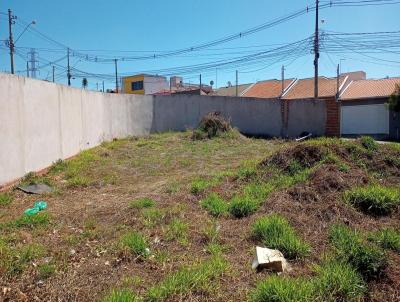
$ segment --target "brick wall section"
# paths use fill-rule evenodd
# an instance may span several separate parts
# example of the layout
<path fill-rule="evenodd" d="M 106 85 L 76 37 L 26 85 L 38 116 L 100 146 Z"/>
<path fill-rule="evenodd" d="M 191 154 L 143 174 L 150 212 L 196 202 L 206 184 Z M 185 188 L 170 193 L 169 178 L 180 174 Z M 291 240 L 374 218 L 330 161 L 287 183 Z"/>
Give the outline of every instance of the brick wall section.
<path fill-rule="evenodd" d="M 326 136 L 331 137 L 340 137 L 340 102 L 337 102 L 335 98 L 331 99 L 325 99 L 327 112 L 326 127 Z"/>

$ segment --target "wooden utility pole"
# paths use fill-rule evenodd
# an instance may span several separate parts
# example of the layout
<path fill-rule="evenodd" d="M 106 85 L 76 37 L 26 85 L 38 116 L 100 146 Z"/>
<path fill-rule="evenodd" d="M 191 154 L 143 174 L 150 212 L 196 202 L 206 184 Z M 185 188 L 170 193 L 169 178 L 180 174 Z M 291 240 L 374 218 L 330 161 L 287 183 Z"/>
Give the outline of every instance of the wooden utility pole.
<path fill-rule="evenodd" d="M 199 85 L 200 93 L 201 95 L 202 85 L 202 76 L 200 73 L 199 80 Z"/>
<path fill-rule="evenodd" d="M 55 67 L 53 64 L 52 69 L 52 81 L 54 84 L 55 80 Z"/>
<path fill-rule="evenodd" d="M 70 62 L 70 50 L 68 47 L 67 52 L 67 72 L 68 86 L 71 86 L 71 79 L 72 75 L 71 77 Z"/>
<path fill-rule="evenodd" d="M 285 68 L 286 67 L 282 66 L 281 76 L 282 82 L 281 94 L 283 95 L 285 88 L 284 81 L 285 83 Z"/>
<path fill-rule="evenodd" d="M 238 70 L 236 70 L 236 85 L 235 94 L 237 98 L 238 96 Z"/>
<path fill-rule="evenodd" d="M 316 0 L 316 12 L 315 29 L 314 48 L 314 52 L 315 56 L 314 63 L 315 72 L 314 81 L 314 97 L 318 99 L 318 78 L 319 50 L 319 0 Z"/>
<path fill-rule="evenodd" d="M 338 64 L 337 67 L 337 89 L 336 100 L 338 100 L 339 99 L 340 91 L 339 92 L 340 86 L 339 88 L 340 82 L 340 64 Z"/>
<path fill-rule="evenodd" d="M 29 77 L 29 63 L 27 60 L 26 65 L 27 77 Z"/>
<path fill-rule="evenodd" d="M 15 24 L 14 18 L 15 20 L 16 18 L 16 17 L 12 15 L 12 13 L 11 9 L 8 9 L 9 33 L 9 42 L 10 54 L 11 72 L 12 74 L 16 73 L 14 71 L 14 45 L 12 29 L 12 25 Z"/>
<path fill-rule="evenodd" d="M 118 63 L 117 65 L 118 60 L 116 59 L 114 59 L 115 65 L 115 81 L 116 89 L 116 93 L 119 93 L 118 76 Z"/>

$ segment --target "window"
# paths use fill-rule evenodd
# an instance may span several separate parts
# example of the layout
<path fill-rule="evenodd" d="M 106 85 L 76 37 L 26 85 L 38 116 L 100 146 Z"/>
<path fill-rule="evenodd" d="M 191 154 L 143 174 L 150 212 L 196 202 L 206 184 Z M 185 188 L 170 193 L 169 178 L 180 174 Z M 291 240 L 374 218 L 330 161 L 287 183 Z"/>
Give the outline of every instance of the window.
<path fill-rule="evenodd" d="M 131 83 L 132 87 L 132 91 L 143 90 L 143 81 L 136 81 Z"/>

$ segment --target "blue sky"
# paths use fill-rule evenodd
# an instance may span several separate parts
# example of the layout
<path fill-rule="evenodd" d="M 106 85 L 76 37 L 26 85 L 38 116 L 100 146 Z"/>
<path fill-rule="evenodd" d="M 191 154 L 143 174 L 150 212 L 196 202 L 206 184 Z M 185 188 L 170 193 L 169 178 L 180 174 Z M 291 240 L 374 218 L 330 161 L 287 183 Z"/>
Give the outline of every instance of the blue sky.
<path fill-rule="evenodd" d="M 313 1 L 219 0 L 177 0 L 173 1 L 155 0 L 140 1 L 136 0 L 92 1 L 73 0 L 65 1 L 43 0 L 2 0 L 0 4 L 0 12 L 4 13 L 10 7 L 22 22 L 36 20 L 36 29 L 57 41 L 81 53 L 102 56 L 148 54 L 153 52 L 180 49 L 207 42 L 250 28 L 300 9 L 305 9 Z M 277 44 L 297 41 L 312 35 L 314 28 L 314 13 L 309 13 L 277 26 L 203 51 L 165 58 L 159 58 L 143 61 L 119 62 L 119 71 L 123 74 L 133 74 L 137 72 L 210 62 L 277 47 Z M 326 8 L 320 12 L 321 29 L 325 31 L 348 32 L 368 32 L 400 30 L 398 15 L 400 4 L 383 6 Z M 321 54 L 320 74 L 333 77 L 337 65 L 342 58 L 342 71 L 366 70 L 368 77 L 400 76 L 400 64 L 377 60 L 350 51 L 345 54 Z M 286 77 L 309 77 L 313 75 L 313 57 L 309 54 L 289 61 L 261 62 L 254 65 L 239 67 L 239 82 L 243 83 L 272 78 L 280 78 L 282 64 L 288 65 L 286 69 Z M 66 52 L 61 46 L 46 41 L 28 30 L 18 42 L 16 46 L 20 55 L 16 57 L 16 70 L 25 75 L 28 47 L 38 48 L 40 66 L 65 56 Z M 217 73 L 218 86 L 224 86 L 228 81 L 235 82 L 235 66 L 228 68 L 220 68 L 201 71 L 204 83 L 215 82 Z M 112 74 L 115 67 L 111 64 L 89 63 L 81 58 L 71 57 L 72 65 L 77 69 L 92 73 Z M 9 55 L 4 45 L 0 50 L 0 70 L 9 71 Z M 6 15 L 0 15 L 0 40 L 7 39 L 8 33 Z M 374 56 L 389 61 L 400 61 L 398 54 L 381 53 Z M 65 71 L 56 66 L 57 81 L 66 83 Z M 50 79 L 51 67 L 47 67 L 40 70 L 39 78 Z M 186 82 L 198 82 L 198 73 L 183 75 Z M 14 35 L 16 38 L 23 29 L 22 23 L 18 22 L 14 27 Z M 102 80 L 89 77 L 89 84 L 92 89 Z M 74 86 L 80 86 L 83 77 L 74 75 Z M 112 80 L 106 79 L 106 87 L 113 87 Z M 61 60 L 57 65 L 66 66 L 66 60 Z M 143 53 L 122 51 L 150 51 Z"/>

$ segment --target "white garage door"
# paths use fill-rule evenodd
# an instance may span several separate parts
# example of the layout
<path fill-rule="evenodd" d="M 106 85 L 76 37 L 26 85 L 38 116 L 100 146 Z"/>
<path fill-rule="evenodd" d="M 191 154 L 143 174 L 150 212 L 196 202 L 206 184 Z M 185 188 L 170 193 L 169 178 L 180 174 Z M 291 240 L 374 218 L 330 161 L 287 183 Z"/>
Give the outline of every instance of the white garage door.
<path fill-rule="evenodd" d="M 376 104 L 372 105 L 343 106 L 341 106 L 341 134 L 389 134 L 389 112 L 387 107 L 383 104 Z"/>

